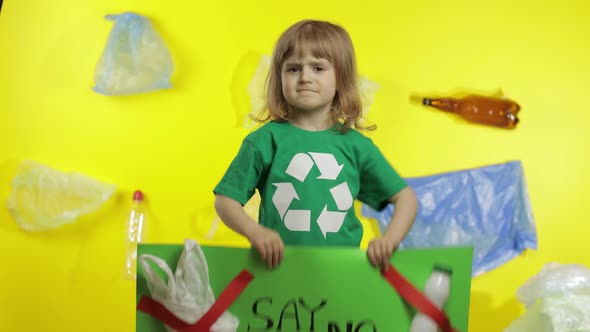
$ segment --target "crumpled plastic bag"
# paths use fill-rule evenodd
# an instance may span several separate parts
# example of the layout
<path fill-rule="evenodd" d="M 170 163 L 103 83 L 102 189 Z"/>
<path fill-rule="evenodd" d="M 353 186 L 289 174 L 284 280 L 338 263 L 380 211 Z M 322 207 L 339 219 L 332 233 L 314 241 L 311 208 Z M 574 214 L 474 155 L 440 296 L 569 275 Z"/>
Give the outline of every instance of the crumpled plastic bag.
<path fill-rule="evenodd" d="M 110 34 L 103 53 L 95 70 L 94 84 L 93 91 L 105 95 L 124 95 L 148 92 L 172 87 L 170 80 L 174 70 L 174 65 L 172 57 L 166 45 L 152 25 L 148 18 L 131 12 L 127 12 L 119 15 L 106 15 L 105 18 L 115 22 Z"/>
<path fill-rule="evenodd" d="M 115 190 L 115 185 L 103 183 L 81 174 L 72 172 L 68 173 L 61 172 L 44 165 L 31 161 L 25 161 L 20 164 L 12 183 L 11 192 L 7 201 L 7 207 L 18 225 L 23 229 L 29 231 L 45 231 L 76 222 L 80 216 L 97 211 L 113 194 Z"/>
<path fill-rule="evenodd" d="M 153 299 L 163 305 L 178 318 L 188 324 L 194 324 L 208 311 L 215 301 L 214 295 L 209 282 L 208 267 L 206 259 L 199 245 L 194 240 L 186 239 L 184 243 L 184 249 L 179 259 L 174 274 L 164 259 L 148 254 L 140 254 L 139 261 L 145 274 L 148 288 Z M 217 321 L 211 326 L 211 332 L 235 332 L 240 324 L 238 318 L 226 310 Z M 165 279 L 159 275 L 156 270 L 152 267 L 151 263 L 155 264 L 166 275 Z M 176 331 L 169 326 L 165 326 L 168 331 Z"/>
<path fill-rule="evenodd" d="M 574 331 L 579 332 L 590 331 L 590 269 L 582 265 L 574 264 L 563 265 L 556 263 L 549 263 L 544 266 L 539 273 L 528 280 L 517 290 L 517 299 L 527 307 L 527 311 L 520 317 L 512 322 L 504 331 L 509 332 L 527 332 L 531 331 L 538 332 L 566 332 Z"/>
<path fill-rule="evenodd" d="M 419 208 L 414 225 L 399 248 L 428 248 L 462 246 L 473 246 L 474 250 L 472 269 L 472 276 L 480 275 L 497 267 L 515 257 L 528 248 L 537 249 L 537 234 L 522 165 L 519 160 L 506 163 L 421 177 L 407 178 L 407 183 L 416 193 L 419 203 Z M 363 203 L 362 216 L 377 219 L 380 230 L 384 233 L 393 213 L 394 207 L 391 203 L 381 211 L 376 211 Z"/>
<path fill-rule="evenodd" d="M 265 104 L 265 84 L 272 60 L 269 55 L 263 55 L 247 88 L 248 94 L 250 98 L 251 112 L 244 116 L 244 127 L 249 129 L 255 126 L 256 122 L 251 119 L 251 116 L 256 117 Z M 360 76 L 358 83 L 358 87 L 361 98 L 362 110 L 363 117 L 367 115 L 377 92 L 380 88 L 379 84 L 370 80 L 364 76 Z"/>

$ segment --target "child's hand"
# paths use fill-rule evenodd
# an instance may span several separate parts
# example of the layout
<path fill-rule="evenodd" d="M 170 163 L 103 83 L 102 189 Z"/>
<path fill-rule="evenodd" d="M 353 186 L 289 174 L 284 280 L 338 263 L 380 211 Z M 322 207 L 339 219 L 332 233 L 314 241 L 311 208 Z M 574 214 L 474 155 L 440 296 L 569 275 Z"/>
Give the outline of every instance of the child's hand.
<path fill-rule="evenodd" d="M 277 267 L 282 262 L 284 251 L 284 245 L 282 240 L 277 232 L 260 225 L 256 224 L 256 229 L 247 237 L 254 248 L 255 247 L 261 256 L 262 260 L 266 262 L 267 266 L 273 268 Z"/>
<path fill-rule="evenodd" d="M 390 239 L 385 237 L 379 237 L 370 241 L 367 251 L 367 255 L 370 261 L 373 265 L 382 269 L 389 265 L 390 258 L 399 245 L 396 241 Z"/>

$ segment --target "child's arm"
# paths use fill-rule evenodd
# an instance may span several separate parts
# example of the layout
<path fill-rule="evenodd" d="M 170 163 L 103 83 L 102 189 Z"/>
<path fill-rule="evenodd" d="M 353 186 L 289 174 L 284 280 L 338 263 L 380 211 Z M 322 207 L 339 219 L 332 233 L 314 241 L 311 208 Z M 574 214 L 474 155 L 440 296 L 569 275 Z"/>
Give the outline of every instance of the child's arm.
<path fill-rule="evenodd" d="M 374 239 L 369 243 L 367 253 L 369 259 L 373 265 L 383 268 L 389 264 L 390 257 L 400 244 L 412 227 L 417 213 L 418 205 L 417 199 L 413 190 L 408 186 L 389 199 L 389 202 L 396 205 L 390 222 L 382 236 Z"/>
<path fill-rule="evenodd" d="M 255 247 L 263 259 L 269 267 L 276 267 L 282 261 L 284 252 L 284 246 L 279 234 L 275 231 L 262 226 L 249 217 L 239 202 L 226 196 L 220 195 L 215 195 L 215 209 L 220 218 L 229 228 L 246 237 L 253 247 Z"/>

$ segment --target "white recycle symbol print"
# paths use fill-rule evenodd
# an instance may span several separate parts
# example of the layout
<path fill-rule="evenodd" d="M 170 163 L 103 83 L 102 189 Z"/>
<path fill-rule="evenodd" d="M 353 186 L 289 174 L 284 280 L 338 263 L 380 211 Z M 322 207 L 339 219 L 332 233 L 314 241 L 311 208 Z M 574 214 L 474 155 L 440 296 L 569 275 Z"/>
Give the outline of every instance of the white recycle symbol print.
<path fill-rule="evenodd" d="M 339 165 L 334 156 L 328 153 L 311 153 L 299 153 L 294 156 L 287 167 L 286 173 L 299 181 L 304 182 L 314 165 L 318 167 L 320 174 L 316 179 L 332 180 L 336 180 L 344 165 Z M 310 231 L 311 227 L 311 210 L 290 210 L 289 207 L 293 199 L 300 199 L 292 183 L 288 182 L 282 183 L 273 183 L 277 188 L 272 198 L 272 200 L 286 227 L 292 231 Z M 331 194 L 337 206 L 338 211 L 329 211 L 326 204 L 316 222 L 320 228 L 325 239 L 329 232 L 334 233 L 339 231 L 343 223 L 348 210 L 353 206 L 353 200 L 347 182 L 343 182 L 336 185 L 330 189 Z"/>

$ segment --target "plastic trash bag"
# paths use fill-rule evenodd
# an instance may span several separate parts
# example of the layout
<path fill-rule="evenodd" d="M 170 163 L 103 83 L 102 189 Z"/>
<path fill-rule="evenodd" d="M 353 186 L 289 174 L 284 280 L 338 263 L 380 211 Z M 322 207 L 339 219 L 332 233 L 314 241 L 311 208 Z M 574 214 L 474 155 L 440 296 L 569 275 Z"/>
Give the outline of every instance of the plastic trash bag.
<path fill-rule="evenodd" d="M 106 95 L 121 95 L 141 93 L 172 87 L 170 80 L 174 70 L 173 60 L 167 46 L 147 18 L 134 13 L 127 12 L 119 15 L 108 15 L 104 18 L 115 22 L 108 39 L 106 46 L 95 71 L 95 85 L 93 90 L 98 93 Z"/>
<path fill-rule="evenodd" d="M 271 64 L 272 60 L 269 55 L 263 55 L 260 59 L 259 63 L 251 80 L 247 88 L 247 91 L 250 98 L 251 112 L 244 117 L 244 127 L 249 129 L 255 126 L 257 123 L 250 118 L 250 115 L 257 116 L 265 104 L 265 88 L 266 80 Z M 363 76 L 361 76 L 357 82 L 361 100 L 363 116 L 366 116 L 372 104 L 376 94 L 380 87 L 378 83 L 374 82 Z"/>
<path fill-rule="evenodd" d="M 23 229 L 29 231 L 42 231 L 57 228 L 65 224 L 74 223 L 80 216 L 97 211 L 114 194 L 115 186 L 97 181 L 87 176 L 76 173 L 64 173 L 41 164 L 30 161 L 25 161 L 20 164 L 12 183 L 11 192 L 7 201 L 7 207 L 18 225 Z"/>
<path fill-rule="evenodd" d="M 563 265 L 556 263 L 549 263 L 544 266 L 539 273 L 528 280 L 517 290 L 517 297 L 528 309 L 523 315 L 512 322 L 504 331 L 509 332 L 518 332 L 539 331 L 543 332 L 590 331 L 590 269 L 584 266 L 575 264 Z"/>
<path fill-rule="evenodd" d="M 145 274 L 148 288 L 153 299 L 163 305 L 178 318 L 188 324 L 194 324 L 208 311 L 215 301 L 214 295 L 209 282 L 208 267 L 205 256 L 197 242 L 186 238 L 184 245 L 184 249 L 179 259 L 174 274 L 164 259 L 148 254 L 140 255 L 139 260 Z M 211 327 L 211 332 L 235 332 L 240 324 L 238 318 L 226 310 L 222 315 Z M 163 278 L 150 264 L 154 264 L 167 276 Z M 171 327 L 166 326 L 167 331 L 175 331 Z"/>
<path fill-rule="evenodd" d="M 489 271 L 514 258 L 527 248 L 537 249 L 537 234 L 523 170 L 520 160 L 512 162 L 422 177 L 410 178 L 406 179 L 407 183 L 416 193 L 419 203 L 419 209 L 414 225 L 399 248 L 425 248 L 459 246 L 474 246 L 472 277 Z M 385 230 L 390 221 L 394 208 L 392 203 L 379 212 L 364 204 L 361 211 L 365 217 L 377 219 L 381 232 Z"/>

